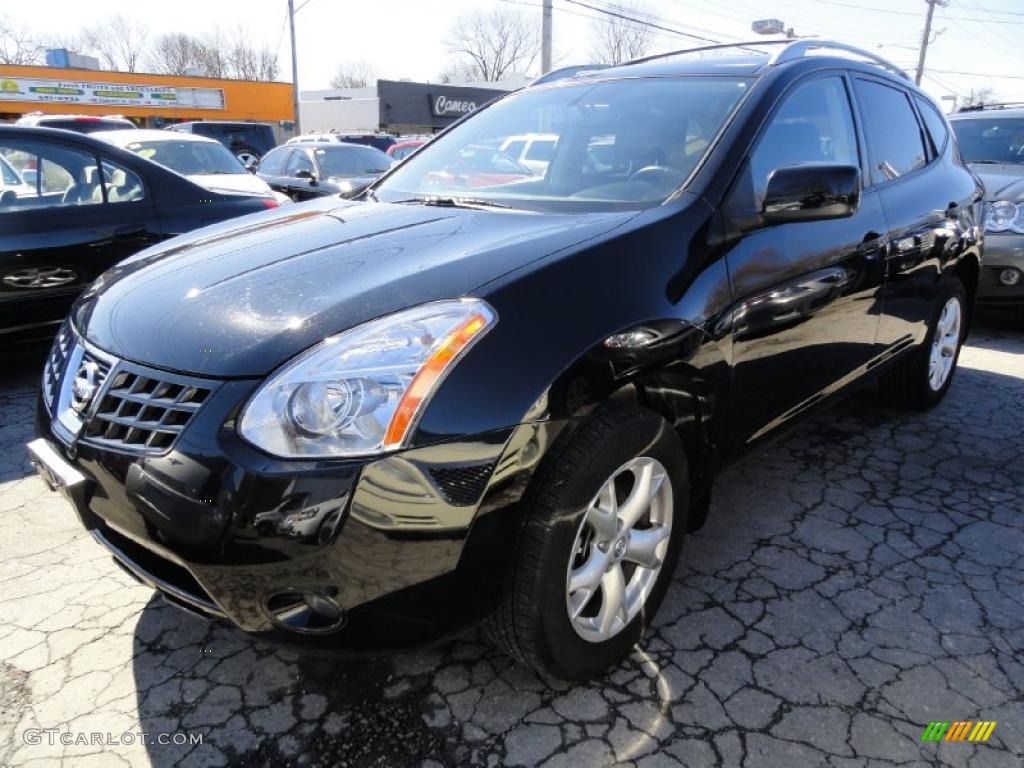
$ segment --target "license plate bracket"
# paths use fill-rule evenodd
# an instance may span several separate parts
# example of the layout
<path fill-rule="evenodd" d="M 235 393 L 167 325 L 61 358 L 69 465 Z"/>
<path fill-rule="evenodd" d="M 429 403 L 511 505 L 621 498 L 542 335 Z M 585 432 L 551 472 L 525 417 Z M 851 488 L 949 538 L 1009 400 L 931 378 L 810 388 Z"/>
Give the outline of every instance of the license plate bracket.
<path fill-rule="evenodd" d="M 52 443 L 44 438 L 39 438 L 28 443 L 27 447 L 32 465 L 51 491 L 57 491 L 72 505 L 84 526 L 90 530 L 96 527 L 96 517 L 88 510 L 88 503 L 92 490 L 93 482 L 67 461 L 63 457 Z"/>

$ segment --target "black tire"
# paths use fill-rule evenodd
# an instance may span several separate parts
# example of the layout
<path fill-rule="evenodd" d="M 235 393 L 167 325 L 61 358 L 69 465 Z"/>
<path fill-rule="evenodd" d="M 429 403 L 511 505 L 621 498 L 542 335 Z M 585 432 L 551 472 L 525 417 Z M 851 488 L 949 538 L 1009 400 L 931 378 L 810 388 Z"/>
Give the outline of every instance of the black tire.
<path fill-rule="evenodd" d="M 686 530 L 689 495 L 687 461 L 682 443 L 669 424 L 655 413 L 633 406 L 608 403 L 599 407 L 576 428 L 544 465 L 543 473 L 536 476 L 524 501 L 524 520 L 505 581 L 500 605 L 484 624 L 485 635 L 515 659 L 535 669 L 542 677 L 581 682 L 596 676 L 628 655 L 653 617 L 670 584 Z M 658 460 L 667 471 L 673 505 L 670 537 L 661 567 L 640 612 L 611 639 L 595 642 L 585 640 L 575 631 L 568 615 L 566 589 L 570 561 L 587 507 L 607 480 L 623 465 L 640 455 Z"/>
<path fill-rule="evenodd" d="M 251 164 L 258 163 L 262 156 L 260 152 L 249 146 L 236 147 L 234 153 L 235 155 L 243 165 L 247 167 Z"/>
<path fill-rule="evenodd" d="M 891 406 L 908 411 L 921 411 L 930 409 L 941 401 L 950 387 L 954 377 L 961 348 L 966 335 L 968 320 L 968 308 L 966 292 L 963 283 L 957 278 L 952 276 L 947 279 L 932 313 L 927 334 L 922 344 L 893 368 L 885 373 L 880 380 L 880 391 L 884 401 Z M 929 369 L 932 347 L 943 310 L 947 303 L 954 298 L 959 301 L 961 314 L 960 331 L 951 369 L 943 384 L 936 390 L 929 382 Z"/>

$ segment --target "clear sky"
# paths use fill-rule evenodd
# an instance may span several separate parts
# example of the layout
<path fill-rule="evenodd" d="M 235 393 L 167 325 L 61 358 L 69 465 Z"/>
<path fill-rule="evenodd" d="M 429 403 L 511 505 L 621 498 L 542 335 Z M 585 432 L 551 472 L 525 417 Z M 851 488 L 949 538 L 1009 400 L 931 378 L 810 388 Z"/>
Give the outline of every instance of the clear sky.
<path fill-rule="evenodd" d="M 297 16 L 300 85 L 304 89 L 325 88 L 339 61 L 364 59 L 372 63 L 380 77 L 427 79 L 435 78 L 449 60 L 443 40 L 457 15 L 478 8 L 500 7 L 519 12 L 540 24 L 540 0 L 295 0 L 302 7 Z M 650 19 L 677 32 L 724 40 L 751 39 L 750 21 L 768 16 L 782 19 L 800 35 L 814 34 L 867 47 L 910 69 L 915 63 L 927 5 L 925 0 L 743 0 L 645 0 Z M 948 7 L 937 8 L 933 30 L 939 33 L 929 52 L 924 85 L 935 97 L 955 93 L 963 97 L 973 88 L 992 87 L 1003 100 L 1024 100 L 1024 0 L 949 0 Z M 245 29 L 254 41 L 263 41 L 278 51 L 284 80 L 291 78 L 285 0 L 6 0 L 0 0 L 0 15 L 45 34 L 71 35 L 106 15 L 119 13 L 145 20 L 154 35 L 168 30 L 199 34 L 213 25 Z M 575 63 L 585 61 L 592 25 L 603 15 L 566 0 L 555 0 L 554 31 L 556 62 Z M 684 35 L 661 31 L 654 33 L 652 51 L 678 49 L 695 43 Z M 609 8 L 617 0 L 582 0 L 587 3 Z"/>

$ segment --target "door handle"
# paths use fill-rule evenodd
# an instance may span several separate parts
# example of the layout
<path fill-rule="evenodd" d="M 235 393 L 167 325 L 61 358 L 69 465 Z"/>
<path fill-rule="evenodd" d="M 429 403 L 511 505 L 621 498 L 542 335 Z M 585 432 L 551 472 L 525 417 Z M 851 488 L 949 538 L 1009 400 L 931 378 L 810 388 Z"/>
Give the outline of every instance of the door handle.
<path fill-rule="evenodd" d="M 864 237 L 861 244 L 858 248 L 858 252 L 867 260 L 875 260 L 888 254 L 890 241 L 885 235 L 874 232 L 869 232 Z"/>

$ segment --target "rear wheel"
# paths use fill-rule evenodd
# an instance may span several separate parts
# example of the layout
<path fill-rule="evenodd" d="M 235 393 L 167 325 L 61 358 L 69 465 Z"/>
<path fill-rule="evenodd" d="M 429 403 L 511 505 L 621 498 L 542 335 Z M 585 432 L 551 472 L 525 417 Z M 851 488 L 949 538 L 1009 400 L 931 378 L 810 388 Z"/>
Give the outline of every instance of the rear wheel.
<path fill-rule="evenodd" d="M 624 658 L 638 641 L 669 587 L 686 528 L 688 496 L 686 455 L 674 430 L 656 414 L 634 407 L 615 404 L 599 407 L 564 445 L 528 497 L 525 522 L 506 581 L 502 603 L 485 625 L 486 634 L 508 653 L 547 677 L 576 681 L 591 678 Z"/>
<path fill-rule="evenodd" d="M 951 277 L 936 304 L 927 335 L 922 345 L 881 378 L 880 385 L 884 399 L 893 406 L 908 410 L 925 410 L 934 406 L 944 397 L 951 384 L 966 331 L 966 292 L 959 278 Z"/>
<path fill-rule="evenodd" d="M 250 147 L 243 147 L 235 150 L 235 155 L 246 168 L 258 164 L 261 157 L 259 153 Z"/>

